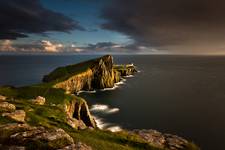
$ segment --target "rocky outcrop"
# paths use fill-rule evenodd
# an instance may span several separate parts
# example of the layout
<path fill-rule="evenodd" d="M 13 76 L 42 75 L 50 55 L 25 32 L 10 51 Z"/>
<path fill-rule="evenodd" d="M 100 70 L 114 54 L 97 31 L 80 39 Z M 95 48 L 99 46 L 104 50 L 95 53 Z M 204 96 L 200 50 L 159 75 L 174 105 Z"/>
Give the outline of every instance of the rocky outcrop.
<path fill-rule="evenodd" d="M 46 100 L 44 97 L 39 96 L 35 99 L 32 99 L 32 103 L 38 105 L 44 105 Z"/>
<path fill-rule="evenodd" d="M 127 64 L 129 65 L 114 65 L 114 69 L 120 73 L 122 77 L 123 76 L 127 76 L 132 75 L 137 72 L 137 71 L 136 67 L 132 64 Z"/>
<path fill-rule="evenodd" d="M 13 104 L 11 104 L 7 102 L 0 102 L 0 111 L 3 112 L 11 112 L 16 110 L 16 106 Z"/>
<path fill-rule="evenodd" d="M 84 129 L 86 125 L 86 127 L 91 127 L 96 128 L 96 124 L 94 119 L 90 113 L 88 106 L 85 100 L 81 98 L 76 97 L 74 100 L 69 103 L 65 105 L 64 109 L 68 116 L 67 121 L 68 124 L 74 128 L 83 129 Z"/>
<path fill-rule="evenodd" d="M 25 120 L 26 114 L 24 110 L 15 110 L 14 112 L 8 113 L 3 113 L 2 115 L 3 117 L 7 117 L 16 121 L 21 122 L 25 122 Z"/>
<path fill-rule="evenodd" d="M 191 145 L 188 141 L 182 138 L 175 135 L 168 134 L 164 134 L 159 132 L 155 130 L 135 130 L 130 133 L 133 133 L 139 136 L 147 142 L 154 146 L 162 149 L 175 150 L 180 150 L 189 149 L 189 148 Z"/>
<path fill-rule="evenodd" d="M 91 147 L 88 146 L 82 143 L 75 143 L 72 137 L 63 130 L 64 129 L 58 128 L 54 128 L 48 129 L 44 127 L 38 126 L 40 127 L 33 127 L 29 125 L 25 124 L 11 123 L 13 124 L 10 124 L 0 125 L 0 141 L 2 145 L 0 145 L 0 148 L 3 147 L 7 149 L 7 147 L 9 148 L 13 146 L 11 145 L 17 145 L 13 147 L 17 149 L 20 148 L 24 148 L 32 149 L 30 148 L 41 149 L 60 149 L 64 150 L 68 149 L 73 150 L 78 150 L 78 148 L 83 148 L 83 150 L 91 150 Z"/>

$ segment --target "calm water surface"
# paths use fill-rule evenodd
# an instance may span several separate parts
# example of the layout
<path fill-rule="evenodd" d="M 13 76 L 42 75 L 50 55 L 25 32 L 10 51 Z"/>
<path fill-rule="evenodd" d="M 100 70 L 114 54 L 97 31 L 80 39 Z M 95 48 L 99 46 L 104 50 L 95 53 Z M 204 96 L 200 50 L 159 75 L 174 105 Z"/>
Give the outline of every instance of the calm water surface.
<path fill-rule="evenodd" d="M 96 104 L 108 105 L 111 108 L 119 108 L 118 112 L 110 114 L 98 113 L 94 113 L 99 117 L 103 118 L 105 122 L 108 122 L 112 124 L 119 125 L 123 128 L 131 129 L 140 128 L 150 128 L 179 135 L 195 141 L 204 150 L 225 150 L 225 57 L 191 56 L 115 56 L 115 62 L 120 63 L 132 63 L 136 64 L 141 72 L 136 74 L 134 78 L 127 78 L 126 83 L 115 90 L 109 91 L 99 92 L 92 94 L 81 94 L 88 101 L 90 106 Z M 32 84 L 41 82 L 42 76 L 51 71 L 56 67 L 74 63 L 93 58 L 98 56 L 0 56 L 0 85 L 12 85 L 19 86 Z"/>

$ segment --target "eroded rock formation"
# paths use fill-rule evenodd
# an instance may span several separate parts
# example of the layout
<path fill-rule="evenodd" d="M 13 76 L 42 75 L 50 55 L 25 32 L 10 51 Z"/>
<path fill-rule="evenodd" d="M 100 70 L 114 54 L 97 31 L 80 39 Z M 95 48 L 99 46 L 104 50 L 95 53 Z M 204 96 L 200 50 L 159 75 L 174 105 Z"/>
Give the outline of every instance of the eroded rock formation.
<path fill-rule="evenodd" d="M 90 113 L 88 106 L 85 100 L 81 98 L 78 99 L 80 100 L 75 100 L 71 101 L 71 103 L 65 105 L 65 112 L 67 113 L 68 117 L 67 121 L 69 125 L 70 125 L 75 128 L 84 128 L 84 125 L 88 126 L 86 127 L 91 127 L 95 128 L 96 127 L 96 123 L 94 119 Z"/>

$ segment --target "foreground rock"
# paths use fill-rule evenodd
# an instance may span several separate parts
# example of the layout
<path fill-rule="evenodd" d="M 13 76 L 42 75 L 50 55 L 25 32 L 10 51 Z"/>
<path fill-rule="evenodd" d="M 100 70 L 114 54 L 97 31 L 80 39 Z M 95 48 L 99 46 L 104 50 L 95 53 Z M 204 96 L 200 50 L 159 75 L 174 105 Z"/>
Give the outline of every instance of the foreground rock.
<path fill-rule="evenodd" d="M 23 146 L 17 146 L 13 145 L 15 146 L 11 146 L 1 145 L 0 143 L 0 149 L 3 150 L 25 150 L 27 149 Z"/>
<path fill-rule="evenodd" d="M 26 114 L 24 110 L 15 110 L 14 112 L 8 113 L 3 113 L 2 115 L 3 117 L 7 117 L 16 121 L 21 122 L 25 122 L 25 120 Z"/>
<path fill-rule="evenodd" d="M 37 98 L 32 100 L 32 103 L 38 105 L 44 105 L 46 100 L 44 97 L 38 96 Z"/>
<path fill-rule="evenodd" d="M 0 111 L 5 112 L 11 112 L 16 110 L 16 106 L 13 104 L 11 104 L 7 102 L 0 102 Z"/>
<path fill-rule="evenodd" d="M 60 128 L 55 128 L 49 129 L 42 127 L 32 127 L 26 124 L 22 124 L 14 123 L 13 124 L 9 124 L 1 125 L 0 128 L 0 140 L 2 144 L 0 148 L 5 146 L 5 148 L 10 147 L 7 145 L 17 145 L 13 147 L 18 148 L 24 149 L 22 148 L 27 148 L 32 149 L 30 148 L 39 149 L 48 149 L 77 150 L 91 150 L 91 147 L 88 146 L 82 143 L 74 143 L 74 142 L 73 138 L 62 129 Z"/>
<path fill-rule="evenodd" d="M 130 132 L 138 135 L 147 142 L 156 147 L 164 149 L 173 150 L 181 150 L 188 149 L 190 147 L 190 143 L 186 140 L 182 138 L 175 135 L 168 134 L 164 134 L 159 132 L 155 130 L 133 130 L 135 131 Z"/>

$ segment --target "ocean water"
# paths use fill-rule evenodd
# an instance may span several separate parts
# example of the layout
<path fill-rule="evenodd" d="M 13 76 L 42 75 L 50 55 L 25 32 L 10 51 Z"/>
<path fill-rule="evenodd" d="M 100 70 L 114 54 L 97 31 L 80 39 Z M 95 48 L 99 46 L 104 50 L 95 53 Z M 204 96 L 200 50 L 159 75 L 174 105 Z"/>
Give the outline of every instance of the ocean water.
<path fill-rule="evenodd" d="M 99 125 L 103 128 L 107 128 L 116 131 L 122 128 L 127 129 L 134 129 L 138 128 L 153 129 L 182 136 L 197 143 L 204 150 L 225 150 L 225 56 L 159 56 L 155 55 L 149 56 L 139 55 L 137 56 L 123 55 L 121 56 L 114 56 L 115 63 L 133 63 L 138 66 L 140 72 L 131 77 L 127 77 L 113 89 L 107 89 L 88 93 L 82 92 L 79 94 L 87 100 L 92 112 L 98 120 Z M 20 86 L 39 83 L 44 75 L 57 67 L 75 63 L 98 56 L 78 55 L 80 56 L 0 56 L 0 85 L 11 85 Z"/>

